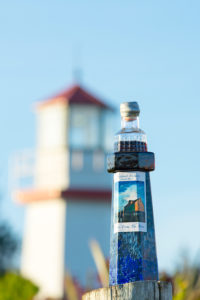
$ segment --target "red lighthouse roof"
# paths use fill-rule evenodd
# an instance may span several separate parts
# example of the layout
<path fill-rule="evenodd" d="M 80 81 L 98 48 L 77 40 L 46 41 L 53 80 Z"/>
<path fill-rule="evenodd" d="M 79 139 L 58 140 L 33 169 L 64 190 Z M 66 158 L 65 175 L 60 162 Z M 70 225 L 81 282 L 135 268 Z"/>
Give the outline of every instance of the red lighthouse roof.
<path fill-rule="evenodd" d="M 95 105 L 101 107 L 105 109 L 112 109 L 111 107 L 106 104 L 101 100 L 97 97 L 93 95 L 78 85 L 73 85 L 73 86 L 59 93 L 52 97 L 48 98 L 48 99 L 38 103 L 37 106 L 39 109 L 44 107 L 48 105 L 52 105 L 58 103 L 66 103 L 64 102 L 71 104 L 84 104 Z"/>

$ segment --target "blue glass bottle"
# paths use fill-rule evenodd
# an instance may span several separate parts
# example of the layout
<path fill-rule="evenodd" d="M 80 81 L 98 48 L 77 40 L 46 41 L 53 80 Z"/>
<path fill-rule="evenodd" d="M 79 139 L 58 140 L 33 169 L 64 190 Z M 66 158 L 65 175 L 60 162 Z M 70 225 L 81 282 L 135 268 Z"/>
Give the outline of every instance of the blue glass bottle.
<path fill-rule="evenodd" d="M 122 120 L 122 129 L 115 135 L 114 152 L 108 159 L 108 171 L 114 173 L 112 208 L 111 225 L 110 254 L 109 279 L 110 285 L 122 284 L 135 281 L 144 280 L 158 280 L 158 270 L 155 237 L 153 211 L 149 171 L 154 170 L 154 154 L 147 151 L 147 145 L 146 134 L 139 127 L 139 115 L 140 111 L 137 102 L 127 102 L 121 104 L 120 109 Z"/>

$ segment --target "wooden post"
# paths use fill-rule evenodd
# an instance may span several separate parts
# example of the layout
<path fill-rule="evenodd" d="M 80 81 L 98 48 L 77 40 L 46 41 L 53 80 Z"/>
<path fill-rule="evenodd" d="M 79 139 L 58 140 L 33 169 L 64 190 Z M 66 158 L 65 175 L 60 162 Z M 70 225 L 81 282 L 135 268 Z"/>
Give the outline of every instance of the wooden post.
<path fill-rule="evenodd" d="M 137 281 L 121 285 L 117 285 L 106 288 L 102 288 L 97 290 L 94 290 L 83 295 L 82 300 L 172 300 L 172 288 L 171 283 L 167 282 L 153 281 Z"/>

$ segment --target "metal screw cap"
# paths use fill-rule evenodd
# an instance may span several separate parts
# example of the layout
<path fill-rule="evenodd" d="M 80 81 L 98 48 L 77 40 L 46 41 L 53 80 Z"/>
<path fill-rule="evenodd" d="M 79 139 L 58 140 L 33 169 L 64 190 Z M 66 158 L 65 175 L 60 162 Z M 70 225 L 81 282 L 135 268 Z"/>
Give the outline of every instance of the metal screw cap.
<path fill-rule="evenodd" d="M 123 102 L 122 104 L 121 102 L 120 109 L 120 113 L 122 117 L 135 117 L 139 116 L 140 112 L 140 110 L 139 106 L 137 102 Z"/>

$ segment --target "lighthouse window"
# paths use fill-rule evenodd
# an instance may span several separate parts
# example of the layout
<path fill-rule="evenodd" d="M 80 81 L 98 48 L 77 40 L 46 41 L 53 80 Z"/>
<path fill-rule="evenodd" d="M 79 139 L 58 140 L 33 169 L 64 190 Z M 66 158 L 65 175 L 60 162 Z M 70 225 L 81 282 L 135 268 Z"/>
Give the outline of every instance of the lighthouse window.
<path fill-rule="evenodd" d="M 73 106 L 75 107 L 71 107 L 70 116 L 70 126 L 69 130 L 70 142 L 70 146 L 73 148 L 79 148 L 77 149 L 86 148 L 93 148 L 97 147 L 98 143 L 98 133 L 99 113 L 97 109 L 93 107 L 77 106 Z"/>
<path fill-rule="evenodd" d="M 104 163 L 105 157 L 104 152 L 100 151 L 95 151 L 93 155 L 93 168 L 96 172 L 100 172 L 100 171 L 104 170 Z"/>
<path fill-rule="evenodd" d="M 72 152 L 72 167 L 74 171 L 81 171 L 83 168 L 83 152 L 78 150 L 77 152 L 76 150 Z"/>

